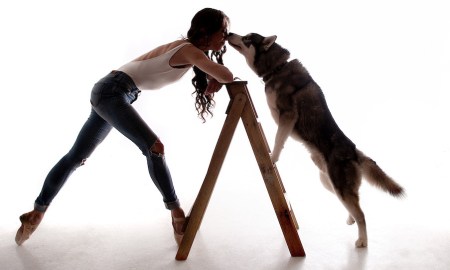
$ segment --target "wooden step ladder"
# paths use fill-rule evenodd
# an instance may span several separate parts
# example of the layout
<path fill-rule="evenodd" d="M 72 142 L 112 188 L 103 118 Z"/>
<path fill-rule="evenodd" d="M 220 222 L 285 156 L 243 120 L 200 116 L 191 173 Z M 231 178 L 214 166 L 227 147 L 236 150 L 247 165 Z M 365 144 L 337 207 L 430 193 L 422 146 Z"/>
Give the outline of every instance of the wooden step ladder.
<path fill-rule="evenodd" d="M 206 176 L 190 212 L 186 218 L 184 237 L 180 245 L 176 256 L 176 260 L 186 260 L 192 246 L 194 239 L 202 221 L 227 152 L 239 120 L 241 118 L 246 131 L 268 192 L 274 209 L 292 257 L 304 257 L 305 253 L 297 231 L 298 229 L 298 224 L 292 209 L 286 197 L 286 192 L 275 164 L 271 163 L 270 150 L 261 126 L 257 119 L 258 118 L 255 108 L 248 91 L 246 81 L 236 81 L 226 85 L 227 90 L 231 99 L 227 109 L 227 116 L 220 134 L 210 162 Z"/>

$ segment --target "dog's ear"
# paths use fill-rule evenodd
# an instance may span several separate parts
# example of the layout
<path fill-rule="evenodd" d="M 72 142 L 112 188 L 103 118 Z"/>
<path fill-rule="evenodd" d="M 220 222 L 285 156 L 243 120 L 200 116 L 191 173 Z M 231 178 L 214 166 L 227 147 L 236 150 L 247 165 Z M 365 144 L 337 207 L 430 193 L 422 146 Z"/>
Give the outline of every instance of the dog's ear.
<path fill-rule="evenodd" d="M 266 51 L 270 48 L 277 38 L 277 36 L 275 35 L 271 35 L 273 36 L 265 37 L 263 41 L 264 48 Z"/>

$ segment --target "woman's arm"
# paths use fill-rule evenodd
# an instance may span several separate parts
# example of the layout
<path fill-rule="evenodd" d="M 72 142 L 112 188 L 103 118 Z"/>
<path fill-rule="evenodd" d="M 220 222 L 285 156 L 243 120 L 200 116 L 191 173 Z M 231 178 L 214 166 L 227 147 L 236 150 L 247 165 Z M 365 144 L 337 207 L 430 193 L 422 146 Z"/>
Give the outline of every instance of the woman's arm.
<path fill-rule="evenodd" d="M 226 67 L 211 60 L 206 56 L 204 52 L 194 46 L 190 46 L 188 45 L 180 49 L 182 56 L 186 62 L 188 64 L 196 66 L 201 70 L 206 73 L 212 77 L 220 83 L 228 83 L 233 81 L 233 75 L 231 71 Z"/>

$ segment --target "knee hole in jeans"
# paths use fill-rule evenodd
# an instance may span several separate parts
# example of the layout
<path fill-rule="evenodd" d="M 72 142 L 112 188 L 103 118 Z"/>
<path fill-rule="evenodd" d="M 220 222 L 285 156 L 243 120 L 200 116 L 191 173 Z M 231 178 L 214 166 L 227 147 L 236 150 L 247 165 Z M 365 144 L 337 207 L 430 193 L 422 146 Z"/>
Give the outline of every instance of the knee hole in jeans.
<path fill-rule="evenodd" d="M 164 156 L 164 146 L 159 139 L 157 140 L 156 140 L 154 144 L 150 147 L 149 151 L 153 154 L 160 156 Z"/>

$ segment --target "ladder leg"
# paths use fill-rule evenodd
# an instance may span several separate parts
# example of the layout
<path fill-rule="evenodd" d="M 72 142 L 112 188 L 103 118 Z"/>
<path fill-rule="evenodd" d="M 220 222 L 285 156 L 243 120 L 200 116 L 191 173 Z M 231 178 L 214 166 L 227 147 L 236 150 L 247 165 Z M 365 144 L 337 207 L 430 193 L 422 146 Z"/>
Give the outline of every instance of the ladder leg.
<path fill-rule="evenodd" d="M 285 191 L 283 186 L 276 171 L 276 168 L 272 162 L 269 152 L 266 150 L 263 137 L 262 132 L 256 132 L 255 125 L 255 119 L 252 119 L 251 112 L 248 112 L 250 106 L 245 106 L 242 119 L 248 135 L 262 175 L 280 225 L 290 252 L 293 257 L 301 257 L 306 256 L 297 231 L 297 223 L 292 211 L 289 206 L 285 196 Z"/>
<path fill-rule="evenodd" d="M 249 99 L 242 112 L 242 119 L 256 159 L 262 175 L 273 206 L 290 252 L 292 257 L 301 257 L 305 256 L 305 253 L 297 231 L 297 227 L 298 225 L 292 211 L 289 206 L 285 196 L 285 190 L 275 166 L 272 162 L 270 155 L 270 150 L 267 145 L 267 141 L 257 120 L 257 115 L 250 98 Z M 229 94 L 232 96 L 237 93 L 244 93 L 249 96 L 248 90 L 246 89 L 245 85 L 240 84 L 236 85 L 230 85 Z"/>
<path fill-rule="evenodd" d="M 192 246 L 196 234 L 199 228 L 208 204 L 218 177 L 221 168 L 230 144 L 235 130 L 240 118 L 244 106 L 247 100 L 244 94 L 240 94 L 230 101 L 231 107 L 226 119 L 217 143 L 206 175 L 197 197 L 192 207 L 188 218 L 185 232 L 176 256 L 176 260 L 186 260 Z"/>
<path fill-rule="evenodd" d="M 286 191 L 283 183 L 279 174 L 279 172 L 275 164 L 274 165 L 274 171 L 276 174 L 281 186 L 283 192 L 285 196 L 286 201 L 287 201 L 294 224 L 297 230 L 299 229 L 299 226 L 293 210 L 291 205 L 288 199 Z M 265 146 L 268 150 L 270 154 L 270 148 L 267 142 L 267 140 L 261 125 L 258 121 L 258 127 L 259 131 L 262 135 L 262 137 L 264 141 Z"/>

